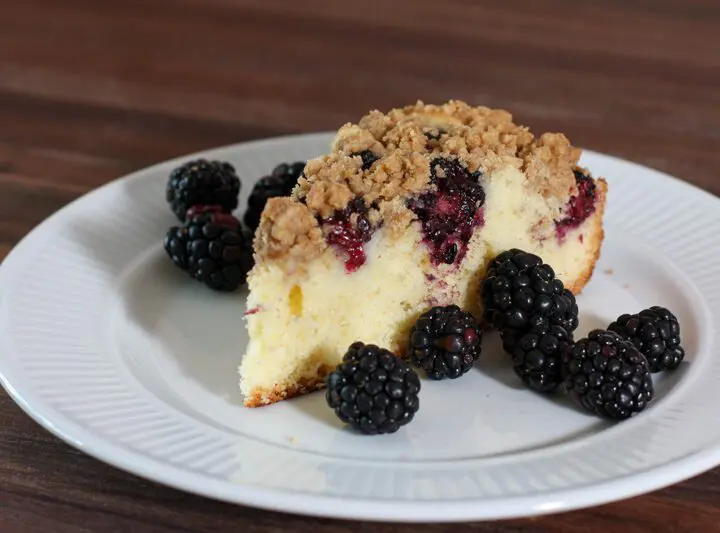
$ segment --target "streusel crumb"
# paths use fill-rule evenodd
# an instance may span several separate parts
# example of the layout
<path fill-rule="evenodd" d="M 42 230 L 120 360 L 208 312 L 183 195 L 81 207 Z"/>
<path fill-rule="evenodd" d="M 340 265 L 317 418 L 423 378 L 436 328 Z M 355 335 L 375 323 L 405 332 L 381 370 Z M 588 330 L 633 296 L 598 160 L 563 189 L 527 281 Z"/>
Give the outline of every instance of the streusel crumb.
<path fill-rule="evenodd" d="M 491 179 L 494 171 L 510 166 L 523 170 L 527 177 L 527 187 L 560 207 L 576 190 L 573 168 L 578 161 L 580 150 L 572 147 L 565 135 L 547 132 L 536 139 L 526 127 L 515 124 L 510 113 L 505 110 L 471 106 L 461 101 L 450 101 L 441 105 L 428 105 L 420 102 L 384 113 L 375 110 L 362 117 L 357 124 L 346 124 L 339 129 L 331 146 L 331 153 L 309 161 L 292 197 L 270 200 L 265 208 L 255 242 L 256 259 L 288 259 L 288 270 L 296 269 L 299 264 L 321 254 L 327 247 L 319 222 L 343 209 L 357 196 L 363 199 L 374 224 L 381 224 L 392 235 L 399 236 L 416 217 L 405 205 L 406 199 L 430 189 L 430 162 L 437 157 L 458 158 L 471 172 L 482 171 L 485 180 Z M 370 152 L 376 158 L 363 165 L 362 152 Z"/>
<path fill-rule="evenodd" d="M 580 150 L 571 146 L 568 140 L 562 133 L 545 133 L 539 138 L 534 140 L 523 149 L 520 155 L 523 160 L 523 168 L 532 187 L 546 197 L 553 197 L 563 200 L 568 196 L 576 191 L 576 185 L 573 170 L 580 156 Z"/>
<path fill-rule="evenodd" d="M 285 259 L 288 272 L 294 272 L 305 262 L 321 254 L 327 246 L 318 220 L 308 207 L 291 197 L 270 198 L 263 212 L 260 224 L 255 235 L 254 246 L 256 261 L 260 262 L 265 259 Z"/>

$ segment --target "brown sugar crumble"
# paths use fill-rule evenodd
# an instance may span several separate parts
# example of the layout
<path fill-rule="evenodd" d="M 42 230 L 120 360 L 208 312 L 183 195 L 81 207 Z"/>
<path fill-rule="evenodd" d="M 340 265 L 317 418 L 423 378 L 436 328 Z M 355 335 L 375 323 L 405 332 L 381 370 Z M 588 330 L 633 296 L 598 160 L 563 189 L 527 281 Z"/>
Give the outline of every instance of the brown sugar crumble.
<path fill-rule="evenodd" d="M 332 142 L 330 153 L 308 161 L 304 173 L 291 197 L 270 199 L 264 211 L 255 238 L 255 261 L 282 260 L 288 273 L 301 268 L 302 263 L 322 254 L 327 247 L 319 221 L 346 207 L 354 198 L 361 197 L 375 220 L 380 219 L 390 236 L 402 234 L 415 217 L 404 205 L 407 199 L 430 189 L 430 160 L 440 157 L 460 159 L 471 172 L 481 171 L 490 180 L 494 171 L 509 165 L 522 170 L 527 177 L 527 187 L 561 205 L 577 190 L 573 170 L 581 153 L 561 133 L 545 133 L 536 138 L 526 127 L 514 123 L 511 114 L 505 110 L 471 106 L 461 101 L 450 101 L 441 105 L 427 105 L 419 101 L 415 104 L 385 112 L 371 111 L 354 124 L 348 123 L 341 127 Z M 363 159 L 358 155 L 366 150 L 378 157 L 368 168 L 363 168 Z"/>

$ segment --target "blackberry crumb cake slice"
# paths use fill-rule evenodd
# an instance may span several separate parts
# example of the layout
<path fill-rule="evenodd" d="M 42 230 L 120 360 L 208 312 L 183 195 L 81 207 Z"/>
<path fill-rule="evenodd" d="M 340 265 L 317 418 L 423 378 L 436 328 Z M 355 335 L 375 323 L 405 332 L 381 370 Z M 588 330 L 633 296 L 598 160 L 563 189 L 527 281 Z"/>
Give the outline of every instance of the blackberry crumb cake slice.
<path fill-rule="evenodd" d="M 339 363 L 348 346 L 358 340 L 389 348 L 399 355 L 405 354 L 408 332 L 418 316 L 432 306 L 455 304 L 481 317 L 478 288 L 488 262 L 501 251 L 516 247 L 541 256 L 575 295 L 591 277 L 603 239 L 602 221 L 607 185 L 576 165 L 580 154 L 561 133 L 547 133 L 535 138 L 526 127 L 515 125 L 509 112 L 451 101 L 441 106 L 418 104 L 384 113 L 372 111 L 355 124 L 346 124 L 335 134 L 330 153 L 307 162 L 304 173 L 290 197 L 270 198 L 263 212 L 254 242 L 256 264 L 248 277 L 249 290 L 247 320 L 250 342 L 240 368 L 242 390 L 246 407 L 258 407 L 322 388 L 326 374 Z"/>

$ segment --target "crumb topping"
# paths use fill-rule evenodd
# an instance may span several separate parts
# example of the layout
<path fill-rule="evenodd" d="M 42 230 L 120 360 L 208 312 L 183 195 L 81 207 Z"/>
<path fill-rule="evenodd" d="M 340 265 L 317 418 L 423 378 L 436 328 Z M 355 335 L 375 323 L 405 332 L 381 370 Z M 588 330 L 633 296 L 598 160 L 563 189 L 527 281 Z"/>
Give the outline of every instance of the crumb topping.
<path fill-rule="evenodd" d="M 301 269 L 304 262 L 320 255 L 327 246 L 318 220 L 309 208 L 292 197 L 280 197 L 269 199 L 263 212 L 260 223 L 255 235 L 254 246 L 257 263 L 266 259 L 275 260 L 281 259 L 285 261 L 287 270 L 291 273 Z"/>
<path fill-rule="evenodd" d="M 576 184 L 573 170 L 580 156 L 580 150 L 571 146 L 568 140 L 562 133 L 545 133 L 538 138 L 534 140 L 525 147 L 521 154 L 523 161 L 523 170 L 526 174 L 529 182 L 535 189 L 546 197 L 552 197 L 562 200 L 576 192 Z"/>
<path fill-rule="evenodd" d="M 382 224 L 391 236 L 400 236 L 415 217 L 405 204 L 408 199 L 433 189 L 430 177 L 430 162 L 438 157 L 461 160 L 470 172 L 481 172 L 487 181 L 495 171 L 511 165 L 526 174 L 528 188 L 558 205 L 564 204 L 577 190 L 573 171 L 581 152 L 573 147 L 565 136 L 559 133 L 545 133 L 536 139 L 527 127 L 515 124 L 510 113 L 505 110 L 471 106 L 461 101 L 450 101 L 441 105 L 428 105 L 420 102 L 384 113 L 372 110 L 355 124 L 347 123 L 339 129 L 332 143 L 330 153 L 307 162 L 304 173 L 291 197 L 271 199 L 265 208 L 255 242 L 256 261 L 286 259 L 290 271 L 297 269 L 301 263 L 320 255 L 328 246 L 323 236 L 322 222 L 345 208 L 356 198 L 361 198 L 378 224 Z M 364 163 L 363 153 L 370 153 L 376 157 Z"/>

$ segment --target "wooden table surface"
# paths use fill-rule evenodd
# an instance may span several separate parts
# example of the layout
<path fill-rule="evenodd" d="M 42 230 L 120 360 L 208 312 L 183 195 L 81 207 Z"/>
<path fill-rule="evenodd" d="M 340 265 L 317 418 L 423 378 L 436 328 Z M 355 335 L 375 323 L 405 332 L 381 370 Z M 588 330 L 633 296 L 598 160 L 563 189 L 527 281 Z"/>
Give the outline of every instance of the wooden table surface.
<path fill-rule="evenodd" d="M 643 163 L 720 194 L 720 8 L 719 0 L 513 0 L 501 2 L 410 0 L 321 1 L 215 0 L 7 0 L 0 11 L 0 258 L 40 221 L 76 197 L 109 180 L 158 161 L 208 147 L 279 134 L 332 129 L 372 108 L 384 109 L 422 99 L 431 103 L 453 98 L 510 109 L 520 121 L 537 130 L 564 131 L 574 143 Z M 4 393 L 0 393 L 0 532 L 34 532 L 300 532 L 328 533 L 346 530 L 382 532 L 676 532 L 720 532 L 720 468 L 647 496 L 591 509 L 542 518 L 483 524 L 410 526 L 363 524 L 291 516 L 224 504 L 178 492 L 115 470 L 69 447 L 33 423 Z"/>

